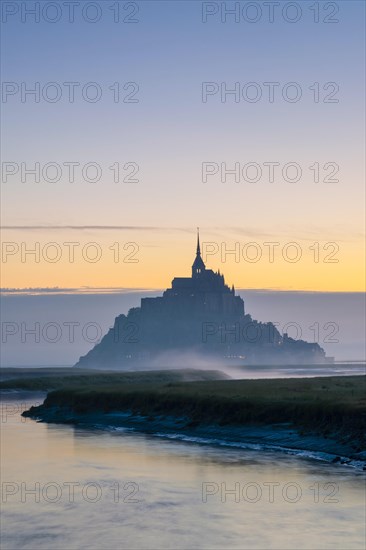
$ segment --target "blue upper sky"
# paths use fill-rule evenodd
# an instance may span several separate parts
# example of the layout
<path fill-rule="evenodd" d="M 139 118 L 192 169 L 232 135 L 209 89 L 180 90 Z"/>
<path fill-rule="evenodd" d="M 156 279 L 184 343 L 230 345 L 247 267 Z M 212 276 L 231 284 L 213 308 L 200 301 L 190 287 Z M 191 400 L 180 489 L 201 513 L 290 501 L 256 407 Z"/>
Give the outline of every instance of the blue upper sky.
<path fill-rule="evenodd" d="M 22 23 L 21 3 L 33 6 L 34 2 L 18 2 L 18 14 L 4 16 L 2 44 L 6 53 L 2 60 L 3 81 L 31 87 L 38 81 L 42 91 L 48 82 L 56 82 L 63 92 L 60 101 L 53 103 L 42 98 L 37 104 L 31 96 L 22 104 L 20 92 L 9 96 L 3 106 L 2 131 L 8 135 L 2 153 L 3 159 L 17 163 L 78 162 L 82 165 L 92 160 L 103 167 L 102 181 L 95 183 L 84 182 L 79 173 L 71 184 L 64 172 L 58 183 L 33 183 L 31 176 L 23 183 L 19 173 L 3 185 L 3 196 L 7 203 L 3 225 L 115 225 L 203 227 L 250 227 L 254 231 L 290 230 L 302 235 L 317 230 L 319 238 L 328 238 L 333 229 L 347 239 L 357 239 L 363 228 L 364 5 L 362 1 L 321 2 L 301 1 L 288 9 L 288 2 L 280 2 L 271 24 L 265 2 L 238 2 L 249 18 L 255 17 L 253 4 L 259 5 L 258 22 L 250 23 L 241 16 L 238 23 L 228 14 L 226 24 L 221 21 L 220 2 L 177 1 L 103 2 L 97 3 L 100 20 L 93 24 L 82 19 L 82 10 L 88 4 L 82 0 L 75 8 L 75 23 L 69 23 L 67 10 L 62 1 L 61 20 L 52 24 L 44 19 L 56 16 L 51 7 L 37 24 L 30 16 Z M 301 184 L 291 184 L 278 177 L 275 183 L 220 182 L 219 177 L 201 182 L 202 162 L 249 163 L 278 162 L 283 165 L 290 161 L 299 163 L 303 169 Z M 249 82 L 256 82 L 264 96 L 256 103 L 242 100 L 236 103 L 231 95 L 222 103 L 218 92 L 202 103 L 202 82 L 224 83 L 229 90 L 238 82 L 241 90 Z M 136 162 L 139 166 L 139 184 L 115 184 L 109 166 L 116 163 Z M 335 184 L 314 184 L 312 171 L 307 168 L 315 163 L 338 163 L 340 182 Z M 122 96 L 134 92 L 135 84 L 123 90 L 124 83 L 133 82 L 139 86 L 136 103 L 114 102 L 111 87 L 118 81 Z M 87 82 L 96 82 L 103 94 L 95 104 L 82 98 L 81 89 Z M 285 101 L 282 96 L 283 85 L 295 81 L 303 94 L 298 102 Z M 136 23 L 114 22 L 111 7 L 119 4 L 120 17 L 136 19 Z M 66 82 L 77 82 L 74 104 L 69 102 Z M 268 82 L 277 82 L 274 103 L 268 102 Z M 319 83 L 320 101 L 314 102 L 314 83 Z M 322 89 L 327 82 L 335 82 L 340 89 L 331 94 L 334 88 Z M 295 9 L 302 9 L 300 19 L 292 24 L 284 19 L 295 19 Z M 202 9 L 217 12 L 202 22 Z M 323 103 L 326 96 L 338 99 L 337 103 Z M 89 8 L 88 17 L 94 18 L 93 8 Z M 236 2 L 225 2 L 229 10 Z"/>

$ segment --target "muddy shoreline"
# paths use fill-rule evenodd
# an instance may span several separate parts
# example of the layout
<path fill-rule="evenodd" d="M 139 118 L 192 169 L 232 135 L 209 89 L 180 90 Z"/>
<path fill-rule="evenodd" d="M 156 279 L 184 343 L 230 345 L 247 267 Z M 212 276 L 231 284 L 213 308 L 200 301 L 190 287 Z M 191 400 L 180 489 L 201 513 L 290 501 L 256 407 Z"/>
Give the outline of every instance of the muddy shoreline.
<path fill-rule="evenodd" d="M 23 416 L 29 417 L 41 422 L 72 425 L 114 431 L 134 431 L 165 438 L 205 445 L 210 445 L 269 451 L 278 451 L 332 463 L 347 464 L 361 470 L 366 470 L 366 450 L 357 450 L 350 444 L 339 441 L 336 436 L 332 437 L 325 437 L 316 433 L 305 432 L 288 423 L 276 424 L 265 426 L 250 425 L 246 426 L 224 425 L 192 422 L 189 418 L 184 416 L 146 415 L 137 414 L 130 411 L 103 413 L 99 412 L 78 414 L 68 407 L 46 407 L 42 406 L 24 412 Z"/>

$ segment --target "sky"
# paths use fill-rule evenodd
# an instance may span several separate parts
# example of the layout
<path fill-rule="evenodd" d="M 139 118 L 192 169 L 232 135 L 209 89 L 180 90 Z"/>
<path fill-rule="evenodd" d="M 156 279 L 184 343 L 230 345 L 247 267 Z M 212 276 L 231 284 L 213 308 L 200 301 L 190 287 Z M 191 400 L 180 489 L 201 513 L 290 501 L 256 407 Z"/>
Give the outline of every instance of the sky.
<path fill-rule="evenodd" d="M 197 225 L 200 229 L 207 267 L 224 272 L 227 282 L 241 289 L 268 289 L 286 291 L 356 292 L 364 290 L 364 3 L 360 1 L 320 2 L 297 1 L 292 9 L 280 2 L 270 23 L 266 2 L 239 2 L 239 19 L 221 12 L 234 6 L 234 2 L 165 1 L 117 2 L 101 1 L 86 9 L 87 1 L 77 4 L 73 23 L 62 1 L 58 14 L 41 1 L 40 22 L 24 12 L 24 4 L 31 7 L 35 2 L 2 2 L 2 133 L 6 138 L 2 145 L 2 288 L 89 288 L 164 289 L 175 276 L 188 276 L 194 256 Z M 39 86 L 39 98 L 24 91 Z M 74 102 L 69 97 L 70 82 L 74 83 Z M 38 164 L 39 178 L 28 172 Z M 120 22 L 113 21 L 118 7 Z"/>

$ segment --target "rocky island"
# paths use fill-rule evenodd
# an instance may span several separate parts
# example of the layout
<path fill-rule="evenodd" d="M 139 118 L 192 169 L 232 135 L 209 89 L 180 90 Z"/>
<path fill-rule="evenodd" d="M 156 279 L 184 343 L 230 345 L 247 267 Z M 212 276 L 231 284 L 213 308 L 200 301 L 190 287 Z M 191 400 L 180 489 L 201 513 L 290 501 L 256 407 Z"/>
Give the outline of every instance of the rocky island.
<path fill-rule="evenodd" d="M 235 293 L 234 285 L 230 288 L 225 282 L 224 276 L 219 272 L 207 269 L 201 255 L 200 241 L 198 233 L 196 255 L 192 267 L 191 277 L 177 277 L 173 279 L 171 288 L 167 289 L 161 297 L 141 299 L 141 306 L 130 309 L 127 315 L 123 314 L 116 317 L 114 325 L 97 345 L 77 362 L 76 366 L 84 368 L 107 368 L 129 370 L 137 368 L 170 366 L 180 360 L 182 365 L 203 360 L 208 363 L 219 360 L 227 364 L 237 365 L 276 364 L 320 364 L 326 362 L 325 352 L 318 344 L 290 338 L 287 334 L 281 335 L 273 323 L 269 322 L 263 323 L 255 320 L 245 311 L 243 299 Z"/>

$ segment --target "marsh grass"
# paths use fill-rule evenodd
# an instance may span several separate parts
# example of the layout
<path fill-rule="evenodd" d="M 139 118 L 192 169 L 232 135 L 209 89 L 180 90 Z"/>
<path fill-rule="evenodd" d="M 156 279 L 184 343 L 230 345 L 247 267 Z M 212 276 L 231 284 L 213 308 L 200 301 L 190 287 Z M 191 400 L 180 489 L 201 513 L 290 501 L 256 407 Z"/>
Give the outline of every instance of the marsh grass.
<path fill-rule="evenodd" d="M 77 414 L 86 414 L 98 412 L 108 413 L 118 411 L 127 411 L 152 417 L 157 415 L 183 417 L 195 425 L 203 423 L 226 425 L 267 425 L 289 423 L 296 427 L 324 435 L 338 434 L 348 439 L 355 438 L 363 447 L 366 424 L 366 376 L 246 380 L 210 380 L 185 382 L 181 381 L 167 380 L 166 375 L 161 373 L 155 378 L 149 373 L 131 373 L 131 378 L 120 379 L 116 376 L 113 381 L 107 376 L 101 379 L 97 376 L 84 380 L 82 386 L 76 377 L 67 386 L 49 393 L 43 405 L 38 410 L 56 407 L 66 408 Z M 37 415 L 37 407 L 30 411 L 31 416 Z"/>

